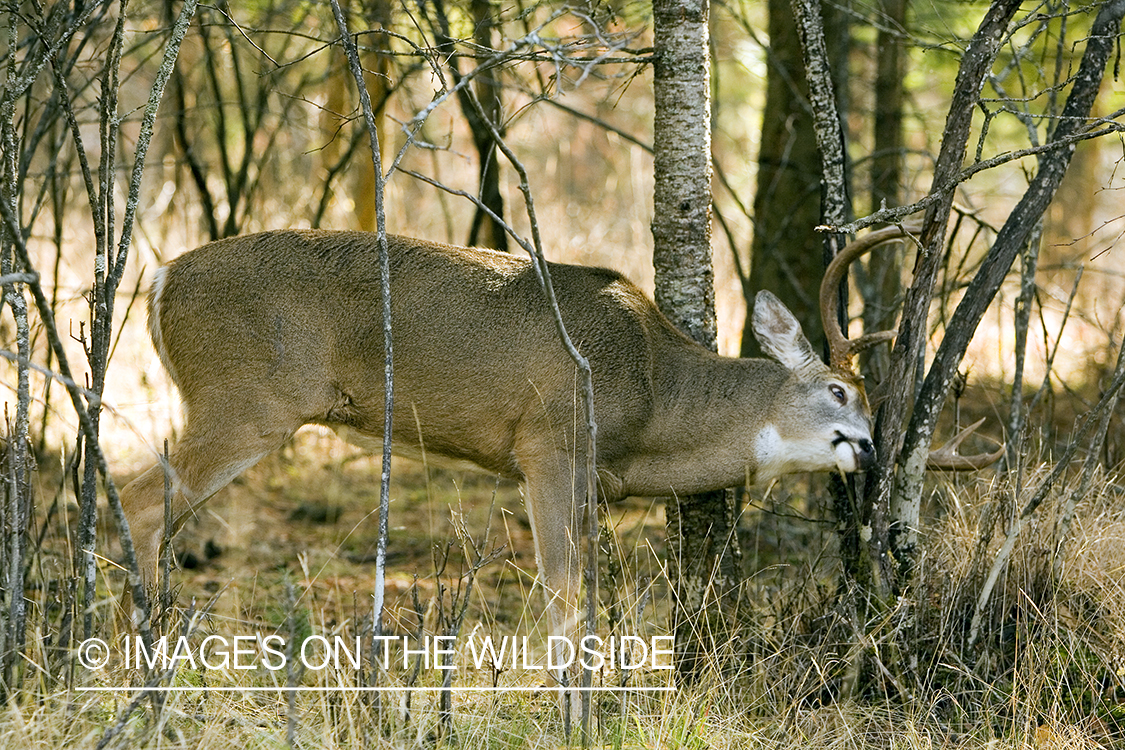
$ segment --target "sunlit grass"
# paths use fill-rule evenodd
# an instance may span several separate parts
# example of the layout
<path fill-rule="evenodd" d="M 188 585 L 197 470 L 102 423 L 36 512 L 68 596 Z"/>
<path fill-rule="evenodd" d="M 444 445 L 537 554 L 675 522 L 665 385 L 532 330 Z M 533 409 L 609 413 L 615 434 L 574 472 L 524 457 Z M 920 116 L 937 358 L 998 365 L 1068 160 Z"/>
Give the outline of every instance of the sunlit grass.
<path fill-rule="evenodd" d="M 743 610 L 695 683 L 671 693 L 601 693 L 593 700 L 593 746 L 621 748 L 1094 748 L 1121 740 L 1125 709 L 1125 518 L 1115 480 L 1105 477 L 1084 500 L 1062 552 L 1061 579 L 1048 587 L 1055 514 L 1046 504 L 1017 547 L 986 623 L 986 636 L 975 650 L 965 650 L 966 617 L 981 581 L 974 564 L 984 504 L 1008 502 L 1010 488 L 970 482 L 946 486 L 924 534 L 928 547 L 918 587 L 885 623 L 867 623 L 859 662 L 868 673 L 866 692 L 845 699 L 837 693 L 858 648 L 835 600 L 832 536 L 780 528 L 770 533 L 807 545 L 808 564 L 792 563 L 791 551 L 762 545 L 747 589 Z M 163 684 L 184 689 L 166 693 L 159 709 L 147 698 L 127 713 L 147 670 L 121 664 L 122 619 L 111 614 L 121 575 L 107 562 L 95 634 L 114 644 L 115 658 L 103 670 L 87 671 L 55 647 L 62 625 L 50 599 L 33 589 L 27 658 L 20 688 L 0 715 L 0 748 L 93 748 L 113 728 L 112 747 L 158 748 L 411 747 L 549 748 L 567 742 L 555 694 L 539 669 L 459 669 L 450 682 L 457 687 L 511 686 L 532 692 L 453 692 L 449 715 L 442 711 L 442 672 L 394 657 L 373 679 L 346 663 L 315 669 L 208 667 L 181 662 Z M 224 492 L 178 539 L 178 548 L 201 550 L 209 539 L 223 554 L 177 573 L 178 604 L 159 626 L 170 639 L 187 632 L 196 647 L 207 636 L 277 636 L 296 643 L 312 635 L 353 639 L 370 617 L 373 482 L 378 463 L 313 432 Z M 530 663 L 542 658 L 546 634 L 526 518 L 515 485 L 396 463 L 385 632 L 401 637 L 444 633 L 465 592 L 463 577 L 473 556 L 453 540 L 468 534 L 497 556 L 478 571 L 459 641 L 463 661 L 467 636 L 528 636 Z M 635 501 L 608 509 L 601 635 L 608 635 L 608 612 L 626 613 L 615 633 L 670 634 L 668 586 L 661 576 L 663 518 L 659 504 Z M 56 518 L 39 559 L 63 560 L 71 553 Z M 627 677 L 631 686 L 667 686 L 669 674 L 645 669 Z M 619 685 L 621 671 L 596 673 L 594 685 Z M 375 696 L 350 689 L 370 683 L 399 689 Z M 308 517 L 310 504 L 332 504 L 336 512 Z M 789 511 L 770 520 L 774 525 L 803 524 Z M 989 564 L 1001 533 L 980 553 Z M 130 687 L 116 692 L 85 692 L 84 687 Z M 800 504 L 801 491 L 773 494 Z M 483 539 L 494 492 L 490 539 Z M 314 689 L 289 696 L 286 686 Z"/>

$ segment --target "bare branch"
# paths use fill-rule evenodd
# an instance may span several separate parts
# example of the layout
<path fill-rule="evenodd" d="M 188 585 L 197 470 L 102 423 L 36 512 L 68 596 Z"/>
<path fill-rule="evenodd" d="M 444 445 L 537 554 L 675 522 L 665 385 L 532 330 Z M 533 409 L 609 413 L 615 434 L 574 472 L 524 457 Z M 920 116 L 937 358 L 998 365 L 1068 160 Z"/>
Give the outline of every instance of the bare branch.
<path fill-rule="evenodd" d="M 346 19 L 337 0 L 331 0 L 333 12 L 352 75 L 357 86 L 369 136 L 375 179 L 375 207 L 378 251 L 380 271 L 384 351 L 384 411 L 383 446 L 380 491 L 379 525 L 373 607 L 373 637 L 381 636 L 384 598 L 386 549 L 388 530 L 389 502 L 394 397 L 393 384 L 393 358 L 389 253 L 387 241 L 384 206 L 384 180 L 378 130 L 355 42 L 348 31 Z"/>

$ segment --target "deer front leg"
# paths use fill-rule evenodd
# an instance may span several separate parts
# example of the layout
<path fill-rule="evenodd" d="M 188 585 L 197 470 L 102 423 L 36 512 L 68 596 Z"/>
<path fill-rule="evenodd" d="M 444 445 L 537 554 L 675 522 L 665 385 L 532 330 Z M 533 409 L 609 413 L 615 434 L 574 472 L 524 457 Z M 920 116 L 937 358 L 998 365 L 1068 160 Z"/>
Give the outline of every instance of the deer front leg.
<path fill-rule="evenodd" d="M 571 689 L 559 692 L 565 722 L 569 728 L 574 726 L 574 719 L 579 716 L 580 696 L 577 687 L 579 672 L 577 659 L 581 635 L 582 609 L 580 605 L 581 577 L 580 531 L 585 509 L 585 473 L 566 464 L 552 470 L 528 473 L 526 483 L 527 495 L 525 500 L 533 532 L 539 576 L 545 592 L 549 632 L 549 663 L 556 666 L 569 664 L 569 668 L 550 669 L 554 681 Z"/>

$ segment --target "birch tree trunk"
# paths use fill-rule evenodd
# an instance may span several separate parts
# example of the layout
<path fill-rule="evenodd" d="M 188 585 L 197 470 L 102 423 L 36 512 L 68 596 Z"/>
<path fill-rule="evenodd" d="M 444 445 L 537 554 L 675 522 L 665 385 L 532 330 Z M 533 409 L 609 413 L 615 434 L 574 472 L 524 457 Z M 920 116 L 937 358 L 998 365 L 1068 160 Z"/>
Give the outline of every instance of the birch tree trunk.
<path fill-rule="evenodd" d="M 655 47 L 654 74 L 655 113 L 654 124 L 655 177 L 653 230 L 656 303 L 672 322 L 696 341 L 714 350 L 718 347 L 710 235 L 711 199 L 708 4 L 705 0 L 653 0 Z M 675 577 L 676 605 L 675 626 L 677 670 L 681 678 L 690 681 L 713 650 L 712 629 L 703 625 L 712 603 L 729 600 L 740 578 L 734 531 L 733 493 L 721 492 L 670 499 L 666 507 L 670 565 Z"/>
<path fill-rule="evenodd" d="M 708 48 L 708 4 L 703 0 L 653 0 L 655 45 L 654 74 L 654 148 L 655 170 L 653 231 L 654 235 L 655 302 L 674 324 L 696 341 L 714 350 L 718 346 L 710 236 L 711 204 L 709 67 Z"/>

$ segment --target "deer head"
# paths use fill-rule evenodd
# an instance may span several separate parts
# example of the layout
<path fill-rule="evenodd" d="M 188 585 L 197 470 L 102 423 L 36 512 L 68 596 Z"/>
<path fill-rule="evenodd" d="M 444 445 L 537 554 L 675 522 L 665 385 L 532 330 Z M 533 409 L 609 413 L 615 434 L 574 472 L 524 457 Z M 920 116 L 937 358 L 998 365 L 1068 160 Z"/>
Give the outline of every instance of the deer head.
<path fill-rule="evenodd" d="M 918 225 L 890 227 L 872 232 L 846 246 L 830 263 L 824 274 L 819 294 L 820 308 L 830 355 L 830 365 L 839 371 L 854 373 L 853 357 L 857 352 L 895 338 L 896 330 L 880 331 L 850 341 L 839 324 L 838 305 L 838 289 L 844 278 L 848 266 L 858 258 L 884 244 L 918 234 L 922 228 Z M 998 461 L 1004 454 L 1004 445 L 994 452 L 965 456 L 957 453 L 958 447 L 985 422 L 981 420 L 961 431 L 940 448 L 930 451 L 927 468 L 961 471 L 978 470 Z M 883 400 L 883 388 L 877 387 L 871 400 L 877 405 Z"/>

